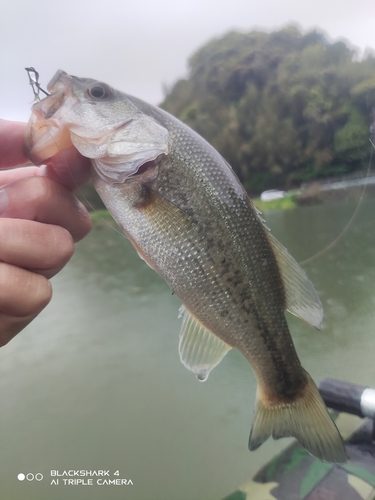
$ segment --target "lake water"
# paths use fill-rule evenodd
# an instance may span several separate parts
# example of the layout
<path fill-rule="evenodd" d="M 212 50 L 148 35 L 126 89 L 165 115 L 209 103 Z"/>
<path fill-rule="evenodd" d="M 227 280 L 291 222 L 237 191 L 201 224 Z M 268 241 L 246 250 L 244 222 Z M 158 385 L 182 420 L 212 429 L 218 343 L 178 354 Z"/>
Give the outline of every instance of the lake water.
<path fill-rule="evenodd" d="M 181 365 L 177 351 L 180 323 L 177 314 L 180 303 L 167 286 L 138 256 L 124 237 L 111 228 L 94 231 L 77 246 L 77 252 L 65 270 L 53 279 L 54 297 L 47 309 L 23 332 L 0 352 L 0 497 L 9 500 L 121 499 L 136 500 L 219 500 L 250 479 L 255 471 L 291 440 L 269 441 L 254 453 L 247 450 L 256 386 L 251 369 L 238 351 L 231 351 L 203 384 Z M 326 312 L 322 330 L 318 332 L 289 314 L 288 319 L 297 350 L 304 366 L 317 381 L 328 376 L 375 387 L 375 199 L 362 204 L 355 220 L 336 247 L 304 266 L 321 297 Z M 310 257 L 328 244 L 341 232 L 355 209 L 354 203 L 339 203 L 267 214 L 267 224 L 300 262 Z M 51 471 L 76 470 L 110 470 L 111 479 L 130 479 L 134 485 L 97 485 L 95 476 L 92 485 L 64 485 L 63 477 L 59 477 L 59 484 L 52 484 Z M 18 473 L 44 475 L 41 481 L 17 480 Z"/>

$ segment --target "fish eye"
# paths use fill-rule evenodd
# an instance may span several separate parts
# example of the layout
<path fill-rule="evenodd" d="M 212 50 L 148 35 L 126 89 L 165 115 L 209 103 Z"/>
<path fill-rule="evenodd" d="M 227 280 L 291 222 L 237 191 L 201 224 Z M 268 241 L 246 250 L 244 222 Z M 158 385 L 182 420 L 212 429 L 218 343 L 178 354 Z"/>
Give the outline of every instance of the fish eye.
<path fill-rule="evenodd" d="M 107 93 L 106 92 L 105 88 L 99 85 L 96 85 L 89 89 L 88 88 L 88 92 L 91 97 L 96 98 L 101 98 L 105 97 Z"/>

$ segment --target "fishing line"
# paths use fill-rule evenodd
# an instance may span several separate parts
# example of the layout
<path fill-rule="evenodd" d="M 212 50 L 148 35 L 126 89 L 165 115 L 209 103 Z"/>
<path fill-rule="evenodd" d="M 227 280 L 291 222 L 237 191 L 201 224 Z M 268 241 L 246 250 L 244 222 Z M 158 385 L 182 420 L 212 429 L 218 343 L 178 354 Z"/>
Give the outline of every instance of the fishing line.
<path fill-rule="evenodd" d="M 332 242 L 312 256 L 298 263 L 301 265 L 312 262 L 326 253 L 336 246 L 336 245 L 343 237 L 347 232 L 351 226 L 354 220 L 358 213 L 360 207 L 363 201 L 368 182 L 369 177 L 372 163 L 373 155 L 373 150 L 375 147 L 374 143 L 371 138 L 369 140 L 372 146 L 364 185 L 357 205 L 351 217 L 344 228 L 341 232 Z"/>

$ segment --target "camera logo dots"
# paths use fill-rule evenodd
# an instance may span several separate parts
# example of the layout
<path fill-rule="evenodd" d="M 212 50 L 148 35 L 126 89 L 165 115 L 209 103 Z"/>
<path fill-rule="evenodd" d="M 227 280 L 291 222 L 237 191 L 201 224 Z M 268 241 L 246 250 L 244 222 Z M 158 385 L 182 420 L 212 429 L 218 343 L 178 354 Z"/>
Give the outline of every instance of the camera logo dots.
<path fill-rule="evenodd" d="M 24 473 L 20 473 L 17 475 L 17 479 L 20 481 L 24 481 L 25 479 L 28 481 L 34 481 L 32 480 L 40 481 L 43 479 L 43 475 L 41 473 L 31 474 L 33 473 L 28 473 L 25 475 Z"/>

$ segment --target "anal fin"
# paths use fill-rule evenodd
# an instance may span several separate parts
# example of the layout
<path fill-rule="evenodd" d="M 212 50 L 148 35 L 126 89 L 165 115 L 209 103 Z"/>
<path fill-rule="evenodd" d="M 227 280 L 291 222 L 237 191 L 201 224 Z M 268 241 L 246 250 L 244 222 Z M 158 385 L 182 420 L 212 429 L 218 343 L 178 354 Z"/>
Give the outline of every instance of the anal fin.
<path fill-rule="evenodd" d="M 183 319 L 180 333 L 179 350 L 180 358 L 183 365 L 195 374 L 200 381 L 206 380 L 210 372 L 222 359 L 231 347 L 208 330 L 182 306 L 180 310 L 179 318 L 183 315 Z"/>

